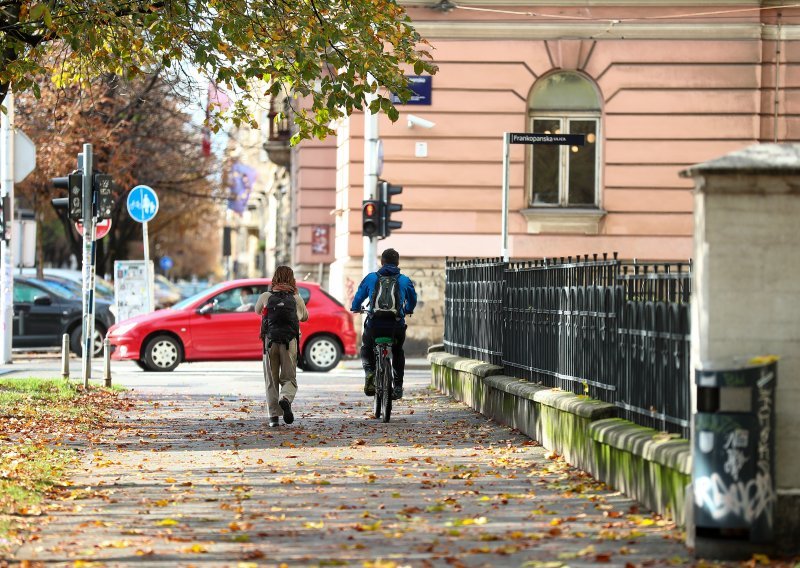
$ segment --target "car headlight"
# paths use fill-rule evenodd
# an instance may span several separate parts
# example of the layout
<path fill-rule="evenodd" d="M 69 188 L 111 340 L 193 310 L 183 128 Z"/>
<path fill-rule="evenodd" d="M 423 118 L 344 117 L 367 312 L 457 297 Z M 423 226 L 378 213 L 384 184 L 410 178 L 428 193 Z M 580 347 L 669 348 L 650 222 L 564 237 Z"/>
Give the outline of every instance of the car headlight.
<path fill-rule="evenodd" d="M 129 323 L 123 323 L 114 329 L 112 331 L 110 335 L 115 336 L 119 336 L 123 335 L 127 333 L 137 326 L 137 322 L 131 322 Z"/>

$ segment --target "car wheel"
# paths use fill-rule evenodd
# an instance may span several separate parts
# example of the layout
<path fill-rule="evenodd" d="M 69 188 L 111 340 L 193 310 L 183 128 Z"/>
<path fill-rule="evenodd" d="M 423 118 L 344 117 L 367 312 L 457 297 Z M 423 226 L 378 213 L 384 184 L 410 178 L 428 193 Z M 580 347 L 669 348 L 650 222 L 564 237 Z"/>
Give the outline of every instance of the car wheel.
<path fill-rule="evenodd" d="M 146 371 L 148 368 L 146 364 L 141 360 L 138 359 L 134 360 L 135 364 L 141 369 Z"/>
<path fill-rule="evenodd" d="M 303 357 L 305 361 L 305 366 L 309 371 L 322 372 L 327 372 L 334 368 L 340 361 L 342 354 L 341 348 L 337 340 L 331 336 L 324 335 L 314 337 L 308 341 L 303 350 Z"/>
<path fill-rule="evenodd" d="M 103 343 L 106 331 L 104 327 L 101 324 L 95 323 L 94 335 L 92 343 L 92 357 L 99 357 L 103 355 Z M 77 356 L 82 357 L 82 344 L 81 339 L 82 327 L 79 325 L 72 330 L 70 334 L 70 348 Z"/>
<path fill-rule="evenodd" d="M 159 372 L 166 372 L 174 370 L 182 360 L 182 348 L 178 340 L 168 335 L 158 335 L 150 340 L 147 344 L 144 351 L 144 363 L 148 370 Z"/>

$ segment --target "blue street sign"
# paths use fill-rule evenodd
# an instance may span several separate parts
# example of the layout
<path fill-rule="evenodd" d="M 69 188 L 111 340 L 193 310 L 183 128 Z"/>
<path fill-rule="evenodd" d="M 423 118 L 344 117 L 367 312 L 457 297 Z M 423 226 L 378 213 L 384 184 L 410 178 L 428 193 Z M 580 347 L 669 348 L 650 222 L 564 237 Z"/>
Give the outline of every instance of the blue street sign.
<path fill-rule="evenodd" d="M 168 271 L 172 268 L 174 264 L 172 259 L 168 256 L 164 256 L 160 258 L 159 264 L 162 270 L 167 271 Z"/>
<path fill-rule="evenodd" d="M 413 75 L 407 76 L 408 82 L 408 86 L 412 93 L 408 100 L 403 104 L 397 95 L 392 94 L 392 104 L 423 105 L 432 105 L 432 76 L 419 76 Z"/>
<path fill-rule="evenodd" d="M 154 218 L 158 210 L 158 198 L 155 192 L 151 187 L 144 185 L 138 185 L 131 190 L 127 199 L 127 208 L 130 215 L 135 221 L 142 223 L 148 222 Z"/>

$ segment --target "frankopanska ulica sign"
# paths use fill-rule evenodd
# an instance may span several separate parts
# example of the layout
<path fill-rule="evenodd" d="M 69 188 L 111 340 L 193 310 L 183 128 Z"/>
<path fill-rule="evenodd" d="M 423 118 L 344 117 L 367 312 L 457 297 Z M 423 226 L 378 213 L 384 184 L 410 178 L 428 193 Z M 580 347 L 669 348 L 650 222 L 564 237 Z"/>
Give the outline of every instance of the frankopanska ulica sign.
<path fill-rule="evenodd" d="M 585 146 L 585 135 L 581 134 L 558 134 L 536 133 L 509 133 L 509 143 L 513 144 L 550 145 L 560 145 L 581 146 Z"/>
<path fill-rule="evenodd" d="M 541 133 L 530 132 L 520 133 L 503 132 L 503 163 L 502 186 L 501 225 L 501 257 L 507 261 L 509 257 L 508 240 L 508 205 L 510 158 L 510 144 L 540 145 L 585 146 L 585 135 L 581 134 Z"/>

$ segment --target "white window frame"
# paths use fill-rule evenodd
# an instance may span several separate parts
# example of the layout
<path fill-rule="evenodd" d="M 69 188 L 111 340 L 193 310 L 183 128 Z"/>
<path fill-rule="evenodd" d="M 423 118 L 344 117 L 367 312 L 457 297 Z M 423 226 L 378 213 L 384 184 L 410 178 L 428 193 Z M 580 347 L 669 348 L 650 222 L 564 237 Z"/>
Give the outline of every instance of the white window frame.
<path fill-rule="evenodd" d="M 595 184 L 594 205 L 569 205 L 568 199 L 569 177 L 569 146 L 559 146 L 559 172 L 558 203 L 534 203 L 533 186 L 534 174 L 533 161 L 533 153 L 536 147 L 532 145 L 527 158 L 528 170 L 528 202 L 530 208 L 557 209 L 601 209 L 600 198 L 601 174 L 600 166 L 602 162 L 601 156 L 602 124 L 600 113 L 595 111 L 588 112 L 574 111 L 559 112 L 555 111 L 542 111 L 531 114 L 529 118 L 529 131 L 534 132 L 534 120 L 560 120 L 561 133 L 569 133 L 569 125 L 572 120 L 594 120 L 596 126 L 595 177 Z"/>

